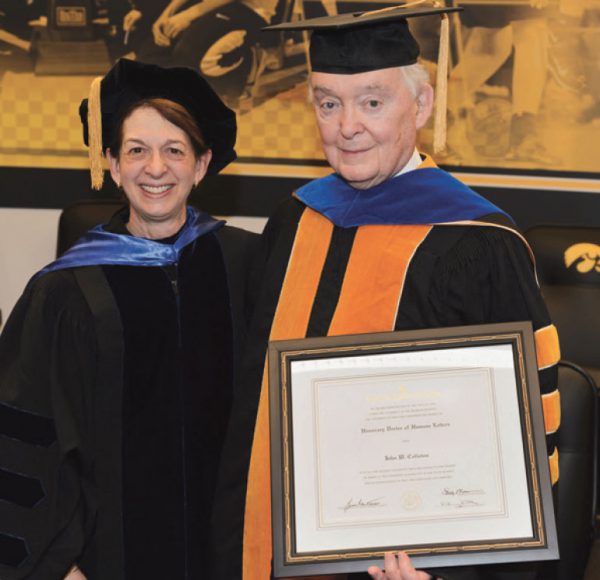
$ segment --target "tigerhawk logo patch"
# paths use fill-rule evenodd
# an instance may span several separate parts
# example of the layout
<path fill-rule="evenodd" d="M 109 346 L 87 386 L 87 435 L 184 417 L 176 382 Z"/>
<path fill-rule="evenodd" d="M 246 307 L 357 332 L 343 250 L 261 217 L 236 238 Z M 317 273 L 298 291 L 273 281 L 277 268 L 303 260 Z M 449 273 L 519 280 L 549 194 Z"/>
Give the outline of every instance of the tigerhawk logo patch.
<path fill-rule="evenodd" d="M 593 271 L 600 272 L 600 245 L 589 243 L 578 243 L 571 246 L 565 251 L 564 256 L 566 266 L 569 268 L 573 265 L 575 265 L 577 271 L 581 273 L 588 273 Z"/>

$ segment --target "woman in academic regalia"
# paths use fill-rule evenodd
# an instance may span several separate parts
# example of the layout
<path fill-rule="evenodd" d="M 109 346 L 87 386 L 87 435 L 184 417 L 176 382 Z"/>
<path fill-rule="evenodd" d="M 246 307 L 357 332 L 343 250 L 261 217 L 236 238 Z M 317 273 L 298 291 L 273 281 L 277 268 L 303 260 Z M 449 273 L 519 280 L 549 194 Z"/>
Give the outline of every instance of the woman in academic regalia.
<path fill-rule="evenodd" d="M 111 580 L 163 578 L 171 580 L 203 579 L 209 558 L 211 507 L 224 430 L 228 417 L 235 364 L 243 337 L 245 270 L 255 237 L 187 206 L 189 192 L 209 173 L 216 173 L 234 159 L 235 116 L 196 72 L 185 68 L 167 69 L 130 61 L 119 61 L 80 106 L 85 138 L 92 151 L 93 180 L 97 185 L 102 173 L 97 154 L 105 150 L 113 179 L 122 187 L 128 203 L 108 224 L 91 229 L 73 248 L 31 280 L 13 312 L 0 339 L 0 577 L 52 580 L 66 577 Z"/>

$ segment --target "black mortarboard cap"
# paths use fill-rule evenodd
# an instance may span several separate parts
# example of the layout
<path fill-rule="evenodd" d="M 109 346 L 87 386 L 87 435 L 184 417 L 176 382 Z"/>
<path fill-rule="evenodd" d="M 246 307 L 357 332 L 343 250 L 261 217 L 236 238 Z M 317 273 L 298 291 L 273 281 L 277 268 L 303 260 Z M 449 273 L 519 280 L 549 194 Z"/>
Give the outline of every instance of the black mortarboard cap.
<path fill-rule="evenodd" d="M 440 15 L 461 10 L 459 7 L 440 7 L 415 2 L 367 12 L 358 12 L 285 23 L 267 27 L 263 30 L 307 30 L 312 31 L 310 46 L 311 69 L 316 72 L 339 74 L 352 74 L 393 67 L 415 64 L 419 55 L 419 46 L 409 30 L 407 19 L 421 16 Z"/>
<path fill-rule="evenodd" d="M 446 90 L 449 48 L 449 26 L 447 13 L 462 11 L 462 7 L 444 7 L 429 3 L 425 0 L 416 0 L 405 4 L 366 12 L 357 12 L 284 23 L 263 28 L 272 31 L 297 30 L 312 31 L 310 42 L 310 66 L 313 72 L 348 75 L 415 64 L 419 55 L 419 46 L 410 31 L 407 18 L 438 15 L 442 17 L 437 72 L 433 148 L 436 153 L 444 150 L 446 137 Z"/>
<path fill-rule="evenodd" d="M 183 106 L 195 120 L 208 146 L 212 151 L 212 157 L 207 173 L 215 174 L 236 158 L 236 154 L 234 149 L 237 129 L 235 112 L 226 106 L 204 78 L 193 69 L 184 67 L 165 68 L 155 65 L 124 59 L 120 59 L 104 77 L 95 81 L 90 92 L 90 99 L 83 99 L 79 110 L 83 128 L 84 143 L 90 147 L 90 158 L 93 186 L 99 188 L 101 184 L 101 161 L 93 158 L 106 150 L 113 137 L 113 132 L 122 116 L 137 102 L 151 98 L 164 98 L 175 102 Z M 94 125 L 100 125 L 100 120 L 90 120 L 89 114 L 97 105 L 89 106 L 89 101 L 98 101 L 101 113 L 101 131 L 94 129 Z M 99 83 L 99 98 L 93 95 L 94 91 L 98 92 Z"/>

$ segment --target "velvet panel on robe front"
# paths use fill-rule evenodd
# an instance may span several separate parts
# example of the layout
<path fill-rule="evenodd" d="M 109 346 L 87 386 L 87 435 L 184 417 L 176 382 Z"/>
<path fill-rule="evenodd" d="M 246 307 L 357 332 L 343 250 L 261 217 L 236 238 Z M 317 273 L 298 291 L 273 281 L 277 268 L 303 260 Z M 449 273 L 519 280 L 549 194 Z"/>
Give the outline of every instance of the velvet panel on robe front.
<path fill-rule="evenodd" d="M 178 265 L 155 268 L 103 266 L 120 311 L 124 332 L 123 433 L 122 473 L 125 570 L 127 579 L 159 577 L 200 579 L 208 556 L 207 545 L 215 480 L 230 403 L 233 362 L 231 318 L 225 269 L 217 239 L 213 234 L 198 238 L 191 249 L 185 249 Z"/>

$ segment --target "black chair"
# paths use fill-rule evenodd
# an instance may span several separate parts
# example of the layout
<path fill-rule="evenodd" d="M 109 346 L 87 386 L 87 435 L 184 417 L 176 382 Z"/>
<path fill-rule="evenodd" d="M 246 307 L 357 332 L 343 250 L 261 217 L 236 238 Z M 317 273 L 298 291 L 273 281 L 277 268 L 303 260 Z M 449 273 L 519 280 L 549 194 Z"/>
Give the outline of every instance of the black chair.
<path fill-rule="evenodd" d="M 592 378 L 582 368 L 567 361 L 560 361 L 559 366 L 559 384 L 562 420 L 558 436 L 560 477 L 557 492 L 557 527 L 560 555 L 560 561 L 549 566 L 543 580 L 584 580 L 597 580 L 600 576 L 600 544 L 595 543 L 595 520 L 597 497 L 598 419 L 597 388 Z M 590 555 L 596 551 L 597 562 Z"/>
<path fill-rule="evenodd" d="M 56 256 L 59 256 L 70 247 L 88 230 L 98 224 L 103 224 L 108 222 L 112 216 L 124 203 L 114 199 L 109 200 L 104 200 L 82 201 L 68 207 L 62 211 L 59 221 Z"/>
<path fill-rule="evenodd" d="M 600 386 L 600 228 L 555 226 L 537 226 L 527 231 L 525 235 L 535 254 L 540 285 L 554 323 L 557 327 L 560 339 L 562 357 L 581 366 L 592 375 L 596 383 Z"/>
<path fill-rule="evenodd" d="M 600 576 L 600 545 L 595 541 L 598 483 L 598 431 L 597 386 L 600 382 L 600 228 L 559 226 L 536 226 L 526 232 L 525 236 L 533 250 L 541 289 L 554 323 L 558 329 L 563 359 L 572 362 L 562 362 L 559 371 L 559 389 L 561 393 L 562 424 L 559 432 L 560 466 L 560 479 L 558 489 L 558 531 L 561 560 L 548 578 L 554 580 L 597 580 Z"/>

